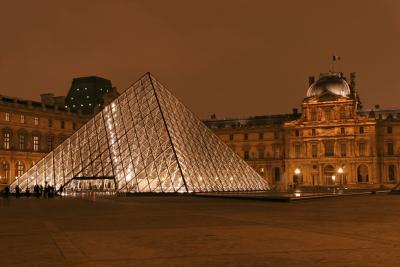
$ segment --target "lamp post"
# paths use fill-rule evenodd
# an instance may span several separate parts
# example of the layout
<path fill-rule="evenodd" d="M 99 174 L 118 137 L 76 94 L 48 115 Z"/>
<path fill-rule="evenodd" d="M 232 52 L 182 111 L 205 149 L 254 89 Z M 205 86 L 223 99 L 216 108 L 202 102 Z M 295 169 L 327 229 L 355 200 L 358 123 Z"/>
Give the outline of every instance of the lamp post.
<path fill-rule="evenodd" d="M 294 178 L 295 178 L 294 181 L 294 190 L 295 188 L 299 182 L 300 174 L 301 174 L 301 170 L 298 168 L 297 167 L 294 171 L 294 175 L 295 173 Z"/>
<path fill-rule="evenodd" d="M 342 167 L 341 166 L 338 170 L 339 175 L 340 179 L 340 185 L 344 184 L 343 183 L 343 173 L 344 171 Z"/>
<path fill-rule="evenodd" d="M 335 194 L 336 193 L 335 188 L 335 184 L 336 176 L 334 175 L 332 175 L 333 186 L 334 188 L 333 193 Z"/>

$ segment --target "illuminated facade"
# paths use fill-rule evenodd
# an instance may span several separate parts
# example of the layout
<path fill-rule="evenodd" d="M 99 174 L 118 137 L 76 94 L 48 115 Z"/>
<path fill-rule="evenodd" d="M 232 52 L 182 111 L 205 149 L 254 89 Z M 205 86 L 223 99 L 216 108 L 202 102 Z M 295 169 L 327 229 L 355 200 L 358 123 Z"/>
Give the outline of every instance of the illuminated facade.
<path fill-rule="evenodd" d="M 89 189 L 102 189 L 110 187 L 123 192 L 197 192 L 267 190 L 270 186 L 260 176 L 187 109 L 163 86 L 149 74 L 146 74 L 84 125 L 80 129 L 41 160 L 11 186 L 13 189 L 18 183 L 22 190 L 28 188 L 32 189 L 35 184 L 49 184 L 58 189 L 62 187 L 73 190 Z"/>
<path fill-rule="evenodd" d="M 108 103 L 118 95 L 116 89 L 112 87 L 110 81 L 99 77 L 91 76 L 73 79 L 69 95 L 80 86 L 84 95 L 79 95 L 81 100 L 77 99 L 76 104 L 80 108 L 73 109 L 66 106 L 66 96 L 55 96 L 51 93 L 41 94 L 41 101 L 35 101 L 6 96 L 0 96 L 0 188 L 4 187 L 12 182 L 24 173 L 47 154 L 60 144 L 92 117 L 102 106 Z M 91 98 L 89 97 L 104 87 L 104 93 Z M 89 99 L 93 100 L 93 105 L 86 100 Z"/>
<path fill-rule="evenodd" d="M 14 181 L 16 177 L 20 176 L 63 141 L 88 120 L 89 117 L 69 112 L 64 106 L 64 101 L 63 97 L 55 97 L 51 94 L 43 94 L 41 102 L 27 100 L 5 96 L 0 96 L 0 125 L 1 129 L 0 138 L 0 188 Z"/>
<path fill-rule="evenodd" d="M 341 185 L 352 188 L 374 188 L 385 187 L 390 188 L 400 182 L 398 174 L 400 154 L 400 110 L 382 110 L 378 107 L 373 110 L 363 110 L 360 100 L 355 89 L 355 74 L 351 74 L 349 83 L 341 73 L 321 74 L 317 81 L 311 78 L 307 95 L 302 104 L 302 114 L 295 110 L 292 114 L 256 117 L 245 119 L 220 120 L 214 119 L 204 122 L 240 156 L 244 159 L 277 190 L 285 190 L 299 187 L 308 188 L 330 187 L 334 185 Z"/>

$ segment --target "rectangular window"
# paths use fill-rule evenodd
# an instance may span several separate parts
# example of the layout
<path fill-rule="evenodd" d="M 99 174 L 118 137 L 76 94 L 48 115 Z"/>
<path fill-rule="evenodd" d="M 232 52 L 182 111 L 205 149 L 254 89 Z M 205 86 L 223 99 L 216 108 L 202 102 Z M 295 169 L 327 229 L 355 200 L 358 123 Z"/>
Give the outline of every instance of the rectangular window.
<path fill-rule="evenodd" d="M 317 112 L 315 108 L 314 107 L 311 111 L 311 119 L 312 121 L 316 121 L 317 119 Z"/>
<path fill-rule="evenodd" d="M 360 134 L 364 134 L 364 127 L 359 127 L 359 132 Z"/>
<path fill-rule="evenodd" d="M 5 114 L 5 121 L 10 121 L 10 114 L 11 113 L 7 112 Z"/>
<path fill-rule="evenodd" d="M 65 122 L 63 121 L 61 121 L 60 124 L 61 129 L 64 129 L 65 127 Z"/>
<path fill-rule="evenodd" d="M 20 123 L 25 123 L 25 116 L 24 115 L 20 115 Z"/>
<path fill-rule="evenodd" d="M 250 159 L 249 152 L 250 151 L 244 151 L 244 160 L 249 160 Z"/>
<path fill-rule="evenodd" d="M 7 180 L 9 177 L 9 166 L 7 162 L 5 161 L 4 160 L 2 164 L 3 170 L 3 174 L 5 179 Z"/>
<path fill-rule="evenodd" d="M 264 138 L 264 133 L 259 133 L 259 140 L 263 140 Z"/>
<path fill-rule="evenodd" d="M 244 135 L 244 140 L 248 140 L 248 134 L 246 132 Z"/>
<path fill-rule="evenodd" d="M 34 125 L 39 125 L 39 118 L 38 117 L 34 117 Z"/>
<path fill-rule="evenodd" d="M 317 144 L 312 144 L 311 149 L 312 153 L 312 157 L 314 158 L 317 158 L 318 154 L 318 149 Z"/>
<path fill-rule="evenodd" d="M 264 150 L 259 150 L 258 153 L 259 158 L 258 156 L 259 159 L 264 159 L 265 154 L 264 156 Z"/>
<path fill-rule="evenodd" d="M 18 161 L 17 164 L 17 176 L 20 177 L 24 174 L 24 164 L 23 166 L 22 162 Z"/>
<path fill-rule="evenodd" d="M 298 137 L 300 136 L 300 131 L 296 129 L 295 132 L 295 136 Z"/>
<path fill-rule="evenodd" d="M 361 142 L 359 144 L 359 155 L 361 156 L 365 156 L 365 143 Z"/>
<path fill-rule="evenodd" d="M 54 136 L 48 136 L 47 139 L 47 143 L 48 149 L 49 151 L 53 150 L 54 146 Z"/>
<path fill-rule="evenodd" d="M 278 139 L 279 137 L 279 132 L 275 131 L 274 132 L 274 139 Z"/>
<path fill-rule="evenodd" d="M 390 155 L 394 155 L 393 143 L 387 143 L 387 154 Z"/>
<path fill-rule="evenodd" d="M 48 119 L 48 127 L 52 127 L 52 119 Z"/>
<path fill-rule="evenodd" d="M 331 140 L 327 140 L 329 141 L 325 141 L 325 156 L 334 156 L 334 142 Z"/>
<path fill-rule="evenodd" d="M 273 144 L 273 148 L 272 146 L 273 150 L 274 158 L 276 159 L 280 158 L 280 144 Z"/>
<path fill-rule="evenodd" d="M 33 136 L 33 150 L 35 151 L 39 151 L 39 136 Z"/>
<path fill-rule="evenodd" d="M 340 132 L 342 136 L 343 135 L 345 134 L 345 128 L 341 127 L 343 128 L 340 128 Z"/>
<path fill-rule="evenodd" d="M 19 135 L 19 150 L 23 151 L 24 149 L 25 151 L 25 135 Z"/>
<path fill-rule="evenodd" d="M 327 120 L 331 120 L 331 111 L 332 110 L 328 109 L 326 110 L 325 111 L 325 119 Z"/>
<path fill-rule="evenodd" d="M 388 134 L 392 134 L 392 127 L 390 126 L 387 127 L 387 132 Z"/>
<path fill-rule="evenodd" d="M 316 129 L 312 129 L 312 136 L 316 136 Z"/>
<path fill-rule="evenodd" d="M 301 149 L 301 145 L 299 144 L 295 144 L 295 156 L 296 158 L 300 158 Z"/>
<path fill-rule="evenodd" d="M 346 113 L 345 108 L 341 107 L 340 110 L 340 119 L 345 119 L 346 117 Z"/>
<path fill-rule="evenodd" d="M 10 133 L 4 133 L 3 136 L 4 140 L 4 144 L 3 145 L 4 149 L 9 150 L 10 148 Z"/>
<path fill-rule="evenodd" d="M 342 143 L 341 146 L 341 156 L 344 157 L 347 155 L 347 150 L 346 152 L 347 148 L 347 147 L 345 143 Z"/>

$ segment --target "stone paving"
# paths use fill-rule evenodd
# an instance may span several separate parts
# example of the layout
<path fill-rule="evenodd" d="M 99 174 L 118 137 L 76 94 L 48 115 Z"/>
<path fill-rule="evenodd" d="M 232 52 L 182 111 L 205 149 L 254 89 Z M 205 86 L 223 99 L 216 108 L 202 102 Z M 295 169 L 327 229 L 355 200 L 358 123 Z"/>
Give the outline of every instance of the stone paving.
<path fill-rule="evenodd" d="M 98 198 L 94 201 L 88 198 L 56 198 L 52 199 L 20 198 L 0 199 L 0 266 L 400 266 L 400 195 L 362 195 L 285 203 L 250 200 L 170 196 L 166 197 L 132 197 Z"/>

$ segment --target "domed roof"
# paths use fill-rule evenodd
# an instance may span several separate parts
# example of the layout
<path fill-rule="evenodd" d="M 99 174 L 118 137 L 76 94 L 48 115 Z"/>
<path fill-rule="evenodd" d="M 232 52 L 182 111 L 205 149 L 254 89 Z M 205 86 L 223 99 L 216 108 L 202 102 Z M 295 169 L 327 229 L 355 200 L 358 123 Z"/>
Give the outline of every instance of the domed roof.
<path fill-rule="evenodd" d="M 346 97 L 350 97 L 351 92 L 348 83 L 343 79 L 341 75 L 340 76 L 336 74 L 332 73 L 320 77 L 320 79 L 313 83 L 309 88 L 307 92 L 307 97 L 321 96 L 322 95 L 326 93 L 329 93 L 334 95 Z"/>

